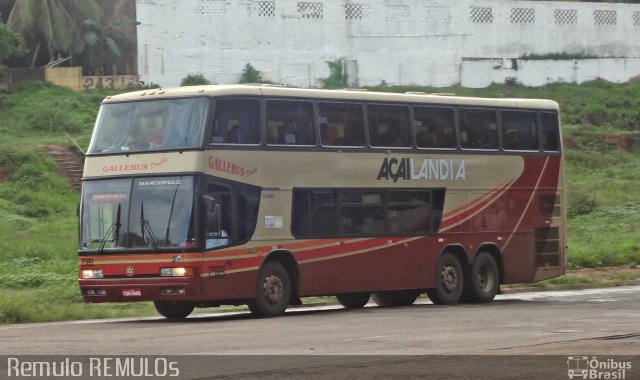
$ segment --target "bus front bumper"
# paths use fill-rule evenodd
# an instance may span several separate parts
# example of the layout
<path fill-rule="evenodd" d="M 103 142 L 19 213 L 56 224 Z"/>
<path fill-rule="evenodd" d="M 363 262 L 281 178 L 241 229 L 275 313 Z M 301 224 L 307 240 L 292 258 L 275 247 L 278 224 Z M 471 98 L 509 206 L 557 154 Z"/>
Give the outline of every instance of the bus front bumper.
<path fill-rule="evenodd" d="M 169 300 L 175 301 L 184 300 L 196 300 L 197 295 L 201 293 L 198 279 L 194 278 L 179 278 L 153 277 L 153 278 L 79 279 L 79 285 L 84 302 L 89 303 L 116 302 L 154 301 Z"/>

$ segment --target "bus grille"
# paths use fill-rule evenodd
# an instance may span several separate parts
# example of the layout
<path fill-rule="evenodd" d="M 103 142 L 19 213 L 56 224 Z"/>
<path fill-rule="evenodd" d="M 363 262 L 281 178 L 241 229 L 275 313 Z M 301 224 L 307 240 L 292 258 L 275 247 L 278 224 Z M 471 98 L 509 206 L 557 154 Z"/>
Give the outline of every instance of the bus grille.
<path fill-rule="evenodd" d="M 539 195 L 538 201 L 539 209 L 544 218 L 548 218 L 555 217 L 553 218 L 561 217 L 561 213 L 560 202 L 561 198 L 559 192 L 558 194 L 554 193 L 545 193 Z"/>
<path fill-rule="evenodd" d="M 535 267 L 555 267 L 560 265 L 560 232 L 558 227 L 545 227 L 535 229 L 534 235 L 535 237 Z"/>

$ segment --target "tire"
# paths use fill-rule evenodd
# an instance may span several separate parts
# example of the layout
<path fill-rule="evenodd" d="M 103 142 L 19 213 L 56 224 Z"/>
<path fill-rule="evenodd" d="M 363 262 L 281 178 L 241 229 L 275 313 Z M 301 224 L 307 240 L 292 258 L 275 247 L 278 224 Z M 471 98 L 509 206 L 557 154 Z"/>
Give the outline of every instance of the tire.
<path fill-rule="evenodd" d="M 265 263 L 261 269 L 258 275 L 256 294 L 256 298 L 247 304 L 252 314 L 257 317 L 271 317 L 283 315 L 290 302 L 291 294 L 291 285 L 288 273 L 282 264 L 273 260 Z"/>
<path fill-rule="evenodd" d="M 179 319 L 183 319 L 190 315 L 195 308 L 195 304 L 191 302 L 183 301 L 154 301 L 154 306 L 159 314 L 166 318 L 175 320 Z"/>
<path fill-rule="evenodd" d="M 349 294 L 340 294 L 336 296 L 338 301 L 344 308 L 349 309 L 356 309 L 363 308 L 368 302 L 370 298 L 370 293 L 351 293 Z"/>
<path fill-rule="evenodd" d="M 427 289 L 427 294 L 433 303 L 439 305 L 454 305 L 458 303 L 462 294 L 464 283 L 464 273 L 460 262 L 451 252 L 445 252 L 439 257 L 436 268 L 435 283 L 435 289 Z"/>
<path fill-rule="evenodd" d="M 373 300 L 378 306 L 383 307 L 388 307 L 409 306 L 413 304 L 419 295 L 418 291 L 412 290 L 402 290 L 400 291 L 396 291 L 382 292 L 373 294 Z"/>
<path fill-rule="evenodd" d="M 477 254 L 473 264 L 466 279 L 464 289 L 464 298 L 466 302 L 477 303 L 484 303 L 491 302 L 495 297 L 499 290 L 500 284 L 498 266 L 492 255 L 484 251 Z"/>

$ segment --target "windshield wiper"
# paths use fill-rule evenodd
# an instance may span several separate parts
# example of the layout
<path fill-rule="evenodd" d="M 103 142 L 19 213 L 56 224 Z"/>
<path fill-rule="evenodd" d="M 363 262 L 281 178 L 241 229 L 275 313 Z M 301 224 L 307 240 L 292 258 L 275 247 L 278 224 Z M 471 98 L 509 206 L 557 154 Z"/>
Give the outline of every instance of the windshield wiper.
<path fill-rule="evenodd" d="M 148 221 L 144 217 L 144 202 L 141 202 L 140 219 L 142 239 L 148 244 L 147 240 L 145 237 L 145 231 L 150 239 L 151 245 L 154 250 L 158 250 L 159 242 L 152 230 Z"/>
<path fill-rule="evenodd" d="M 165 238 L 165 243 L 169 245 L 169 238 L 172 215 L 173 213 L 177 195 L 178 190 L 181 183 L 181 180 L 178 185 L 177 185 L 173 195 L 170 211 L 166 229 Z"/>
<path fill-rule="evenodd" d="M 113 235 L 113 239 L 111 240 L 114 244 L 118 241 L 119 237 L 121 224 L 120 225 L 121 209 L 121 204 L 118 204 L 117 212 L 116 217 L 116 221 L 110 225 L 110 226 L 102 240 L 98 250 L 98 254 L 102 254 L 105 246 L 110 237 Z"/>

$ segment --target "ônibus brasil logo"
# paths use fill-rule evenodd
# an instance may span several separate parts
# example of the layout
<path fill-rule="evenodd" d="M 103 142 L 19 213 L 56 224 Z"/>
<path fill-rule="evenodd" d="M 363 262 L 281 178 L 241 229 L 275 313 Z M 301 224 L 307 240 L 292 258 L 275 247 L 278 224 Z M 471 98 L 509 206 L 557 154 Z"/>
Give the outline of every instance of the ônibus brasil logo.
<path fill-rule="evenodd" d="M 618 380 L 626 379 L 627 371 L 632 368 L 631 362 L 625 361 L 620 361 L 610 358 L 600 360 L 594 356 L 595 357 L 590 358 L 587 356 L 569 356 L 567 360 L 568 374 L 568 379 L 584 379 L 593 380 L 597 379 Z"/>

